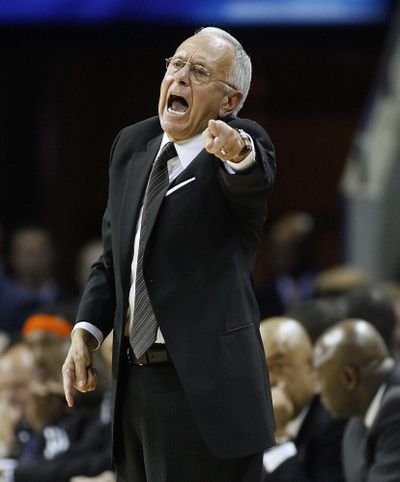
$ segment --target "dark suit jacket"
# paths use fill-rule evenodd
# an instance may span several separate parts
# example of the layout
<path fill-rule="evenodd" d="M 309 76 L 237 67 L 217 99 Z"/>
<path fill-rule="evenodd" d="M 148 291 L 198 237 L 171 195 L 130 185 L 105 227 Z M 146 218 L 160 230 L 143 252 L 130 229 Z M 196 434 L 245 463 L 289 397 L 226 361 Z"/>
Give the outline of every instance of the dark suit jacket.
<path fill-rule="evenodd" d="M 366 429 L 362 418 L 358 417 L 350 421 L 345 433 L 343 445 L 343 460 L 346 478 L 346 482 L 400 482 L 400 366 L 398 364 L 387 380 L 387 386 L 377 415 L 371 427 Z"/>
<path fill-rule="evenodd" d="M 252 136 L 256 150 L 257 165 L 243 173 L 232 175 L 226 172 L 217 158 L 203 150 L 173 182 L 171 187 L 195 176 L 195 181 L 191 182 L 164 198 L 156 220 L 153 214 L 147 215 L 154 223 L 153 229 L 147 229 L 148 236 L 144 256 L 144 275 L 152 305 L 171 356 L 200 430 L 210 451 L 218 457 L 236 457 L 262 451 L 274 443 L 273 416 L 265 358 L 259 331 L 259 313 L 254 293 L 252 275 L 256 249 L 266 215 L 266 200 L 274 182 L 275 166 L 273 147 L 265 131 L 253 121 L 233 119 L 229 125 L 242 128 Z M 158 118 L 154 117 L 122 130 L 114 142 L 111 153 L 109 197 L 103 223 L 104 254 L 93 268 L 82 299 L 77 320 L 93 322 L 105 335 L 114 327 L 113 377 L 118 381 L 123 332 L 130 285 L 130 269 L 135 231 L 145 188 L 152 164 L 160 145 L 162 133 Z M 119 441 L 118 418 L 120 398 L 117 384 L 115 402 L 114 447 L 117 454 Z"/>
<path fill-rule="evenodd" d="M 341 446 L 343 433 L 346 422 L 333 419 L 320 402 L 319 396 L 316 396 L 311 403 L 309 410 L 302 424 L 298 435 L 294 441 L 297 450 L 297 454 L 284 462 L 272 473 L 264 475 L 263 482 L 344 482 L 344 477 L 341 460 Z"/>

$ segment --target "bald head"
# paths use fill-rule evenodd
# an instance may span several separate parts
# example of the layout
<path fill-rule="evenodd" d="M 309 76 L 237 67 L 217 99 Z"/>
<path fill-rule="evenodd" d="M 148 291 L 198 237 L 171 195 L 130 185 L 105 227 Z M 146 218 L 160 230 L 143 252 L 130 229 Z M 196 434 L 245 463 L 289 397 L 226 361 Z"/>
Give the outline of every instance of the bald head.
<path fill-rule="evenodd" d="M 267 348 L 272 343 L 278 343 L 284 350 L 297 351 L 303 354 L 306 358 L 312 356 L 312 344 L 309 335 L 301 324 L 297 321 L 291 318 L 283 317 L 272 317 L 262 320 L 260 330 L 264 345 Z"/>
<path fill-rule="evenodd" d="M 350 364 L 367 369 L 372 364 L 372 368 L 384 360 L 389 356 L 389 351 L 383 339 L 376 329 L 369 323 L 363 320 L 353 319 L 348 319 L 337 324 L 325 332 L 318 340 L 316 344 L 314 359 L 315 365 L 318 366 L 332 359 L 342 364 Z"/>
<path fill-rule="evenodd" d="M 316 391 L 316 386 L 312 362 L 312 344 L 308 334 L 301 324 L 293 319 L 282 317 L 274 317 L 263 320 L 260 328 L 267 359 L 272 387 L 279 386 L 285 390 L 295 408 L 295 416 L 310 402 Z"/>
<path fill-rule="evenodd" d="M 390 358 L 388 349 L 381 336 L 371 324 L 363 320 L 355 319 L 348 319 L 337 324 L 328 330 L 317 340 L 314 351 L 314 364 L 319 376 L 322 400 L 326 407 L 331 413 L 339 418 L 354 416 L 364 416 L 377 391 L 394 366 L 394 360 Z"/>

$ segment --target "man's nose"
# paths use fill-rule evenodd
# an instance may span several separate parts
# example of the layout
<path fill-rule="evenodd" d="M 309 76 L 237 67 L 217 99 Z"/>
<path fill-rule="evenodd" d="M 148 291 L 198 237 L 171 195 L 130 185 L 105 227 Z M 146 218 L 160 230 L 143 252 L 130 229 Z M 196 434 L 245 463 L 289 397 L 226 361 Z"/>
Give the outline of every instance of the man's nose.
<path fill-rule="evenodd" d="M 185 84 L 189 83 L 190 79 L 190 66 L 191 65 L 187 64 L 186 65 L 175 73 L 175 79 L 179 82 L 185 83 Z"/>

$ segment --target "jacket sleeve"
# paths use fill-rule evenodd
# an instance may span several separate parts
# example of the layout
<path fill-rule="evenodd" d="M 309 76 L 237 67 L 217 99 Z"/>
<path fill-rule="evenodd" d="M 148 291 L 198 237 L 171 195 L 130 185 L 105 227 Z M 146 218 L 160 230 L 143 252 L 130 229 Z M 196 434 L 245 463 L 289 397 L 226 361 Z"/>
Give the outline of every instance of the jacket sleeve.
<path fill-rule="evenodd" d="M 370 452 L 367 456 L 368 461 L 371 462 L 365 481 L 361 482 L 395 482 L 400 480 L 400 387 L 397 386 L 390 389 L 384 399 L 378 417 L 371 430 L 371 434 L 368 445 Z"/>
<path fill-rule="evenodd" d="M 104 338 L 111 330 L 113 325 L 116 303 L 113 261 L 113 254 L 111 236 L 111 224 L 109 204 L 108 204 L 103 217 L 102 226 L 102 234 L 103 252 L 99 259 L 91 268 L 90 274 L 83 293 L 76 320 L 76 322 L 80 322 L 85 321 L 91 323 L 102 331 Z M 110 166 L 111 166 L 114 150 L 121 133 L 119 133 L 116 138 L 112 146 L 110 156 Z"/>
<path fill-rule="evenodd" d="M 257 208 L 265 206 L 266 201 L 272 190 L 274 182 L 276 170 L 275 150 L 269 137 L 263 128 L 256 123 L 249 120 L 235 119 L 229 123 L 230 127 L 242 129 L 250 135 L 253 140 L 255 151 L 255 164 L 247 170 L 237 172 L 233 175 L 229 173 L 224 169 L 220 169 L 219 173 L 221 186 L 228 201 L 234 205 L 238 205 L 249 208 Z"/>

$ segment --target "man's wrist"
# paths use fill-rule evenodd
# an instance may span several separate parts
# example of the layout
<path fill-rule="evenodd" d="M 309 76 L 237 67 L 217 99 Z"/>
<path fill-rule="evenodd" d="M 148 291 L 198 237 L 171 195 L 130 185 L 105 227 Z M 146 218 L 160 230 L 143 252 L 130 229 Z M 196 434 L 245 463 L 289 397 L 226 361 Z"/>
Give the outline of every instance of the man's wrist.
<path fill-rule="evenodd" d="M 248 143 L 249 149 L 245 146 L 246 150 L 241 152 L 245 152 L 245 155 L 237 158 L 226 161 L 226 164 L 232 168 L 236 172 L 245 171 L 253 166 L 256 161 L 255 157 L 256 159 L 254 144 L 253 140 L 250 135 L 249 135 L 242 130 L 240 130 L 246 137 L 248 139 Z M 242 134 L 241 135 L 242 138 Z"/>
<path fill-rule="evenodd" d="M 241 138 L 243 143 L 243 147 L 239 154 L 239 157 L 243 160 L 252 151 L 253 147 L 252 139 L 251 139 L 250 135 L 246 133 L 243 129 L 236 129 L 239 134 Z"/>
<path fill-rule="evenodd" d="M 71 338 L 74 339 L 78 338 L 82 340 L 90 349 L 94 351 L 98 348 L 98 343 L 99 345 L 97 338 L 90 332 L 84 328 L 80 327 L 76 327 L 71 334 Z"/>
<path fill-rule="evenodd" d="M 75 324 L 71 336 L 76 330 L 81 329 L 82 329 L 88 332 L 93 336 L 94 336 L 97 341 L 97 346 L 96 344 L 95 350 L 97 350 L 101 345 L 103 341 L 104 337 L 102 332 L 93 324 L 86 321 L 80 321 Z"/>

